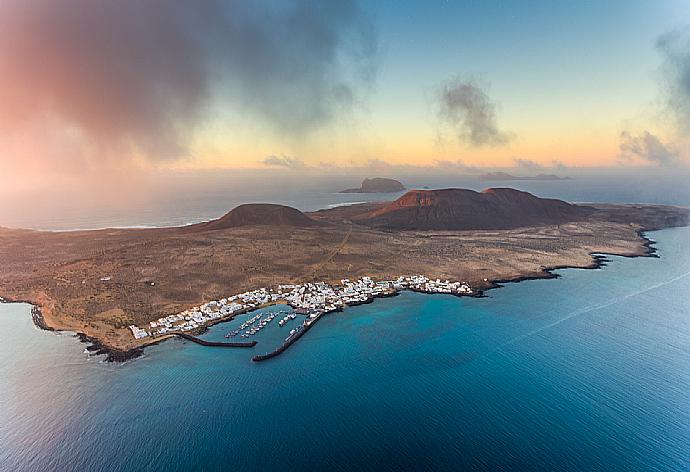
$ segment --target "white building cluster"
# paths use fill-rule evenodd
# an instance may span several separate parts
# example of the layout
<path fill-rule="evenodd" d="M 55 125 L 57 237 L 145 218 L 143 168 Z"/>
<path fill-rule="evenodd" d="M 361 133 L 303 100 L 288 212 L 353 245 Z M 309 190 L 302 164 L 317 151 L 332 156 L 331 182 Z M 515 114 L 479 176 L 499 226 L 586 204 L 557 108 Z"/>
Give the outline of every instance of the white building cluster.
<path fill-rule="evenodd" d="M 461 282 L 451 282 L 447 280 L 443 281 L 439 279 L 431 280 L 424 276 L 418 275 L 410 277 L 402 277 L 398 279 L 398 283 L 401 283 L 403 287 L 428 293 L 443 293 L 461 295 L 468 295 L 472 293 L 472 291 L 468 284 Z"/>
<path fill-rule="evenodd" d="M 374 282 L 369 276 L 353 281 L 344 278 L 339 285 L 331 285 L 324 282 L 279 285 L 275 288 L 261 288 L 218 300 L 211 301 L 203 305 L 150 322 L 148 331 L 132 325 L 130 328 L 135 338 L 140 339 L 146 337 L 193 330 L 220 319 L 229 317 L 243 311 L 249 311 L 270 303 L 285 302 L 303 314 L 308 315 L 305 323 L 309 324 L 322 314 L 338 310 L 345 306 L 366 303 L 375 298 L 394 295 L 400 291 L 407 289 L 429 293 L 442 293 L 460 295 L 470 295 L 472 291 L 468 284 L 461 282 L 440 281 L 440 279 L 432 280 L 422 275 L 400 276 L 394 280 Z"/>
<path fill-rule="evenodd" d="M 141 339 L 146 337 L 150 334 L 145 330 L 138 327 L 134 325 L 130 325 L 129 328 L 132 332 L 133 336 L 137 339 Z"/>

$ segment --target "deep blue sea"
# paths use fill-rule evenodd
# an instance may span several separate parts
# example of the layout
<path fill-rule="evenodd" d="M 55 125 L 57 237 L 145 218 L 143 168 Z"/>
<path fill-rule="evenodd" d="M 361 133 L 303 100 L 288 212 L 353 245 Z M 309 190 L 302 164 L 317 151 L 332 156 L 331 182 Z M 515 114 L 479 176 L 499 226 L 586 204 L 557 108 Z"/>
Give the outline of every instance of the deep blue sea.
<path fill-rule="evenodd" d="M 690 227 L 651 233 L 661 258 L 612 258 L 603 270 L 561 270 L 559 279 L 521 282 L 490 291 L 484 299 L 407 293 L 327 316 L 282 356 L 264 363 L 251 363 L 251 354 L 267 350 L 285 334 L 275 321 L 258 335 L 259 344 L 253 350 L 208 348 L 175 339 L 147 349 L 143 358 L 115 365 L 83 353 L 84 346 L 68 333 L 56 334 L 35 329 L 26 305 L 0 305 L 0 469 L 4 471 L 261 470 L 431 470 L 690 471 Z M 214 326 L 205 336 L 220 339 L 234 324 Z"/>

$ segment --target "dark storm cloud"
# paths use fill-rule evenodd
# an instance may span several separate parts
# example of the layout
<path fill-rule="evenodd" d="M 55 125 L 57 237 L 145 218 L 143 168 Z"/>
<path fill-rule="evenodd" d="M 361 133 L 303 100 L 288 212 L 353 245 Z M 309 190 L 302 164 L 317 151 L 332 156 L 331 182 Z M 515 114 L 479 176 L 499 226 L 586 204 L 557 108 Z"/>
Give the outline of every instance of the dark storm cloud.
<path fill-rule="evenodd" d="M 621 133 L 620 152 L 621 159 L 628 161 L 638 159 L 664 167 L 671 166 L 677 164 L 679 159 L 677 153 L 664 143 L 656 136 L 647 131 L 645 131 L 639 135 L 633 135 L 626 131 Z"/>
<path fill-rule="evenodd" d="M 663 35 L 657 40 L 656 46 L 663 56 L 664 62 L 663 67 L 668 107 L 674 114 L 681 131 L 687 133 L 690 129 L 690 25 Z"/>
<path fill-rule="evenodd" d="M 511 138 L 509 134 L 499 129 L 496 118 L 496 106 L 487 93 L 486 86 L 475 80 L 468 80 L 454 79 L 442 86 L 437 95 L 439 106 L 438 114 L 442 122 L 452 127 L 460 141 L 476 147 L 485 146 L 499 146 L 507 144 Z"/>
<path fill-rule="evenodd" d="M 268 1 L 210 0 L 195 2 L 184 0 L 7 0 L 0 3 L 0 129 L 4 131 L 39 121 L 59 127 L 100 150 L 111 149 L 114 153 L 135 152 L 150 158 L 174 158 L 185 154 L 190 133 L 206 117 L 212 97 L 226 100 L 246 115 L 259 121 L 278 134 L 303 135 L 332 121 L 355 101 L 360 88 L 373 76 L 376 41 L 371 25 L 355 1 L 322 2 L 306 0 Z"/>

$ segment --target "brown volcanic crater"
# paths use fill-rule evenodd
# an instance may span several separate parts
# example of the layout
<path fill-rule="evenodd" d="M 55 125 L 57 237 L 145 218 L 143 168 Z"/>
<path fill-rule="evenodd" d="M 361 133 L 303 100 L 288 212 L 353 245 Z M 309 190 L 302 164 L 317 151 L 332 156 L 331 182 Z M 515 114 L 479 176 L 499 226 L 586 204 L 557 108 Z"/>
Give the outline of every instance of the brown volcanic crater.
<path fill-rule="evenodd" d="M 261 225 L 269 226 L 292 227 L 310 227 L 324 224 L 313 219 L 296 209 L 288 206 L 276 204 L 244 204 L 235 208 L 220 218 L 215 220 L 190 226 L 195 230 L 203 231 Z"/>
<path fill-rule="evenodd" d="M 450 230 L 505 229 L 546 224 L 557 224 L 581 219 L 591 214 L 593 209 L 568 203 L 560 200 L 539 198 L 529 193 L 509 188 L 491 188 L 480 192 L 464 189 L 450 189 L 434 190 L 415 190 L 408 192 L 395 201 L 378 209 L 353 217 L 356 222 L 364 225 L 389 229 Z"/>

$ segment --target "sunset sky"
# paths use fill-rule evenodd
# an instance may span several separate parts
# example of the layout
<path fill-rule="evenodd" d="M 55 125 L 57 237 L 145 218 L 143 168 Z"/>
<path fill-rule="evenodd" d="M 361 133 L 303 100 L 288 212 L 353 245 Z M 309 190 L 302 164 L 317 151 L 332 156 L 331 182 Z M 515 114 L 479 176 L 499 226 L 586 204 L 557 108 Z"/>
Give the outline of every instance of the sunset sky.
<path fill-rule="evenodd" d="M 682 0 L 642 0 L 499 2 L 205 1 L 6 0 L 0 3 L 0 161 L 3 171 L 0 182 L 7 187 L 42 176 L 78 176 L 91 173 L 129 173 L 154 169 L 281 168 L 294 170 L 409 166 L 448 168 L 460 172 L 477 167 L 647 166 L 687 166 L 690 129 L 690 4 Z"/>

